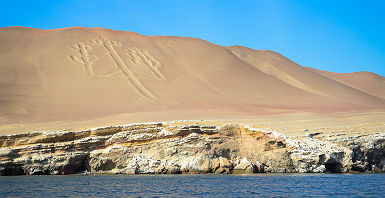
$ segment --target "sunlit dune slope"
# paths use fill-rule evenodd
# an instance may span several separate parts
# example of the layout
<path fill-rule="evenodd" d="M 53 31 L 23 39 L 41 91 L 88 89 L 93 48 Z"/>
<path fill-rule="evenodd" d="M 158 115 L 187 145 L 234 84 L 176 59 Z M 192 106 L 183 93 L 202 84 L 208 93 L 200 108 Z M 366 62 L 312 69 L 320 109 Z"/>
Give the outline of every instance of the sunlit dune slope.
<path fill-rule="evenodd" d="M 57 121 L 74 121 L 96 119 L 128 113 L 132 114 L 146 112 L 165 112 L 163 119 L 175 119 L 172 112 L 193 110 L 197 115 L 183 114 L 177 119 L 190 119 L 204 112 L 212 112 L 210 118 L 221 118 L 225 113 L 228 118 L 235 111 L 234 117 L 239 116 L 249 117 L 271 113 L 304 112 L 318 112 L 323 113 L 334 112 L 380 110 L 385 109 L 385 82 L 383 77 L 367 73 L 342 74 L 330 73 L 300 66 L 281 55 L 272 51 L 256 50 L 238 46 L 222 47 L 197 38 L 158 36 L 144 36 L 133 32 L 117 31 L 101 28 L 86 28 L 78 27 L 48 30 L 19 27 L 0 27 L 0 123 L 4 124 Z M 152 120 L 151 114 L 148 114 L 148 121 Z"/>
<path fill-rule="evenodd" d="M 336 81 L 369 94 L 372 95 L 385 99 L 385 78 L 379 75 L 369 72 L 365 72 L 343 73 L 338 73 L 330 72 L 319 70 L 312 68 L 306 68 L 317 73 L 323 75 Z"/>

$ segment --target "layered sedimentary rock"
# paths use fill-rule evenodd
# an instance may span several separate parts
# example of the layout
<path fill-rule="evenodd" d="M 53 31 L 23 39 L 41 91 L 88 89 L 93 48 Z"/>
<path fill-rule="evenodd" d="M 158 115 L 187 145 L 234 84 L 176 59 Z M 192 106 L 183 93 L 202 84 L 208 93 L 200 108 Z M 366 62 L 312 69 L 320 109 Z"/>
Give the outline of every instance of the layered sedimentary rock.
<path fill-rule="evenodd" d="M 305 136 L 289 137 L 275 132 L 265 131 L 244 125 L 228 124 L 221 127 L 217 126 L 186 125 L 178 126 L 170 123 L 145 123 L 97 128 L 88 130 L 75 131 L 37 132 L 21 134 L 0 136 L 0 175 L 68 174 L 79 173 L 102 174 L 167 174 L 190 173 L 223 173 L 246 174 L 268 172 L 337 172 L 366 171 L 385 172 L 385 134 L 378 134 L 373 136 L 331 137 L 309 134 Z"/>

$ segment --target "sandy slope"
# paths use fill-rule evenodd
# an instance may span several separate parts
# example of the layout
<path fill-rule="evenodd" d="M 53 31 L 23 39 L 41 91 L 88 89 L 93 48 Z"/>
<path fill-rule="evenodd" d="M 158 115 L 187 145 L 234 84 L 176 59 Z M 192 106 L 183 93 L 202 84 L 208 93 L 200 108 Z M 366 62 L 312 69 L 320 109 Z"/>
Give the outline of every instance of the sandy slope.
<path fill-rule="evenodd" d="M 338 73 L 330 72 L 319 70 L 312 68 L 306 68 L 317 73 L 325 76 L 346 85 L 359 90 L 366 93 L 385 99 L 385 78 L 379 75 L 369 72 L 365 72 L 343 73 Z"/>
<path fill-rule="evenodd" d="M 157 36 L 144 36 L 131 32 L 117 31 L 100 28 L 83 28 L 79 27 L 49 30 L 44 30 L 21 27 L 6 27 L 0 29 L 0 133 L 37 129 L 44 129 L 45 123 L 61 123 L 60 127 L 68 127 L 75 122 L 86 122 L 92 119 L 94 124 L 103 125 L 116 119 L 128 122 L 162 120 L 243 118 L 261 116 L 268 114 L 282 114 L 304 112 L 324 113 L 381 110 L 385 110 L 385 82 L 383 77 L 370 73 L 339 74 L 326 72 L 300 66 L 275 52 L 262 50 L 254 50 L 238 46 L 224 47 L 194 38 Z"/>

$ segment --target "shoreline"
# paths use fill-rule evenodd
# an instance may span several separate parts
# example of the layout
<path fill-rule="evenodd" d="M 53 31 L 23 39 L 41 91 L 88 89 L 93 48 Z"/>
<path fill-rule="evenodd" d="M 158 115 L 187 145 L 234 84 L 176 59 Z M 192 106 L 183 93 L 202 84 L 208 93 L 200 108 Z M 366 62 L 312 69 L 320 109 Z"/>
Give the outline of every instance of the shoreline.
<path fill-rule="evenodd" d="M 0 175 L 55 175 L 80 173 L 86 171 L 92 174 L 187 174 L 195 173 L 200 174 L 235 174 L 274 173 L 322 173 L 329 172 L 340 173 L 363 172 L 385 172 L 383 151 L 385 150 L 385 133 L 361 134 L 347 133 L 343 135 L 339 134 L 321 133 L 306 129 L 305 134 L 296 136 L 283 134 L 272 129 L 260 128 L 246 124 L 202 125 L 184 125 L 188 123 L 162 122 L 164 123 L 144 123 L 102 127 L 78 131 L 57 131 L 35 132 L 0 136 Z"/>
<path fill-rule="evenodd" d="M 300 173 L 296 172 L 290 173 L 271 173 L 267 172 L 263 173 L 239 174 L 235 174 L 231 173 L 227 174 L 203 173 L 190 173 L 168 174 L 127 174 L 105 173 L 77 173 L 62 175 L 58 174 L 36 175 L 11 175 L 7 177 L 20 177 L 49 176 L 59 176 L 57 177 L 66 176 L 134 176 L 132 177 L 141 176 L 154 176 L 156 177 L 161 176 L 159 177 L 166 176 L 308 176 L 337 175 L 378 175 L 385 174 L 385 172 L 363 172 L 355 171 L 357 172 L 335 173 L 331 172 L 327 173 Z"/>

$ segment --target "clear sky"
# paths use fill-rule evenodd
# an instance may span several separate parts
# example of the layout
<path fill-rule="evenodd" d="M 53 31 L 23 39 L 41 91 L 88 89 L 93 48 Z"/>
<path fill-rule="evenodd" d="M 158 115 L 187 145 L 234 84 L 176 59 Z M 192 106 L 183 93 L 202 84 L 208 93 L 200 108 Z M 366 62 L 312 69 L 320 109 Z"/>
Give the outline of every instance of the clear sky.
<path fill-rule="evenodd" d="M 0 27 L 11 26 L 24 26 L 45 29 L 68 27 L 72 26 L 97 27 L 131 31 L 146 35 L 166 35 L 196 37 L 201 38 L 220 45 L 240 45 L 256 49 L 269 49 L 280 53 L 303 66 L 309 66 L 328 71 L 339 72 L 370 71 L 385 76 L 385 0 L 296 0 L 182 0 L 59 0 L 2 0 L 0 6 Z"/>

